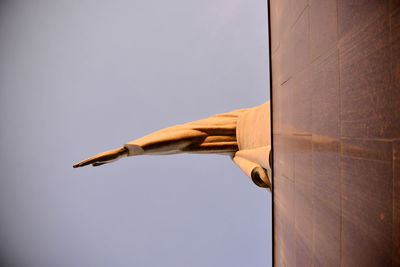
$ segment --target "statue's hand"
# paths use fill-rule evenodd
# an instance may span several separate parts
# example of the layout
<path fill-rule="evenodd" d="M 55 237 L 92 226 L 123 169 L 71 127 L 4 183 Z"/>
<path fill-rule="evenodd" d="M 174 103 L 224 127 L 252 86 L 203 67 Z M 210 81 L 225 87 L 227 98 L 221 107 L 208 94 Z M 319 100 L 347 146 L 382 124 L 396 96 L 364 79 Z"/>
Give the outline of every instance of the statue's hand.
<path fill-rule="evenodd" d="M 100 153 L 94 156 L 80 162 L 72 166 L 75 168 L 82 167 L 87 165 L 92 164 L 92 166 L 99 166 L 108 163 L 112 162 L 122 157 L 124 157 L 128 155 L 128 149 L 124 147 L 119 148 L 111 150 Z"/>

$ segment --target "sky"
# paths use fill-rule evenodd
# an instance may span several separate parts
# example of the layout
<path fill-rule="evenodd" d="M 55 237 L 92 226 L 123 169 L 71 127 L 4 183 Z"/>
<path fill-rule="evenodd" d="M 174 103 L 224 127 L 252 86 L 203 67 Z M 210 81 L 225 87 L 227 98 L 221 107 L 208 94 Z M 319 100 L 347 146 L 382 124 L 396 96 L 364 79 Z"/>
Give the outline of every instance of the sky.
<path fill-rule="evenodd" d="M 216 267 L 271 266 L 271 194 L 253 184 L 228 157 L 216 155 L 187 155 L 130 157 L 105 166 L 73 169 L 72 164 L 94 154 L 114 148 L 161 128 L 204 118 L 211 115 L 261 104 L 269 99 L 268 35 L 265 0 L 129 0 L 86 0 L 36 0 L 2 0 L 0 4 L 0 252 L 1 267 L 90 267 L 167 266 Z"/>

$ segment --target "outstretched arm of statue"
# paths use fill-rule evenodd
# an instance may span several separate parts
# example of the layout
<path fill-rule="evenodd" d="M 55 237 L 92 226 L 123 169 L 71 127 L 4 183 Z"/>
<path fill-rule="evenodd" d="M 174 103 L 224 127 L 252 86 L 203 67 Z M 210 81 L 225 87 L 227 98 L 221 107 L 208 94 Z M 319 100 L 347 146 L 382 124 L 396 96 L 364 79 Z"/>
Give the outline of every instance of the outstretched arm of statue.
<path fill-rule="evenodd" d="M 205 119 L 166 128 L 155 132 L 125 144 L 123 147 L 103 152 L 73 165 L 74 168 L 81 167 L 88 165 L 98 166 L 115 161 L 123 157 L 129 156 L 146 155 L 164 155 L 182 153 L 197 153 L 202 154 L 207 153 L 227 155 L 231 156 L 238 150 L 238 146 L 236 138 L 236 123 L 238 114 L 245 110 L 238 110 L 227 113 L 215 115 Z"/>
<path fill-rule="evenodd" d="M 269 112 L 269 102 L 253 108 L 237 110 L 227 113 L 215 115 L 205 119 L 166 128 L 152 133 L 143 137 L 127 143 L 119 148 L 103 152 L 73 165 L 74 168 L 90 165 L 94 166 L 98 166 L 115 161 L 123 157 L 142 155 L 164 155 L 182 153 L 218 154 L 231 156 L 233 160 L 253 181 L 258 186 L 267 188 L 271 186 L 271 165 L 269 158 L 271 148 L 270 143 Z"/>

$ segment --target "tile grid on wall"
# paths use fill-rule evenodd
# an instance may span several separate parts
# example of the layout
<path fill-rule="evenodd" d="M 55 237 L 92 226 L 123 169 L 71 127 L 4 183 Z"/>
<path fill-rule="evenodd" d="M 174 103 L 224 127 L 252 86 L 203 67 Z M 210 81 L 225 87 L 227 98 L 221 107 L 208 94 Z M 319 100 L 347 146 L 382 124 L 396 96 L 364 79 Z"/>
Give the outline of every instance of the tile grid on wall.
<path fill-rule="evenodd" d="M 400 266 L 399 248 L 400 210 L 399 198 L 400 176 L 399 162 L 400 120 L 400 37 L 400 1 L 361 0 L 357 1 L 335 0 L 270 0 L 273 115 L 275 246 L 275 266 Z"/>

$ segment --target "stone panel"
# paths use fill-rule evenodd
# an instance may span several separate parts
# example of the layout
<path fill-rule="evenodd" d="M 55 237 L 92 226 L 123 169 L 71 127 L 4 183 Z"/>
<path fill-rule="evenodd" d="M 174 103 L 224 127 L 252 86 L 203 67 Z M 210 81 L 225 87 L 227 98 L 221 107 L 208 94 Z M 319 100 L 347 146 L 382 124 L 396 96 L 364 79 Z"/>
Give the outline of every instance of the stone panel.
<path fill-rule="evenodd" d="M 332 47 L 336 45 L 337 39 L 337 0 L 309 0 L 310 10 L 310 56 L 312 61 L 328 50 Z"/>
<path fill-rule="evenodd" d="M 342 37 L 346 34 L 350 32 L 357 31 L 359 27 L 374 21 L 379 16 L 386 13 L 387 11 L 388 2 L 384 0 L 338 0 L 338 27 L 339 37 Z"/>
<path fill-rule="evenodd" d="M 306 1 L 284 0 L 270 0 L 277 13 L 271 19 L 271 35 L 273 47 L 272 64 L 272 92 L 274 121 L 274 141 L 273 145 L 274 155 L 274 204 L 275 266 L 400 266 L 400 69 L 400 2 L 396 0 L 310 0 Z"/>

